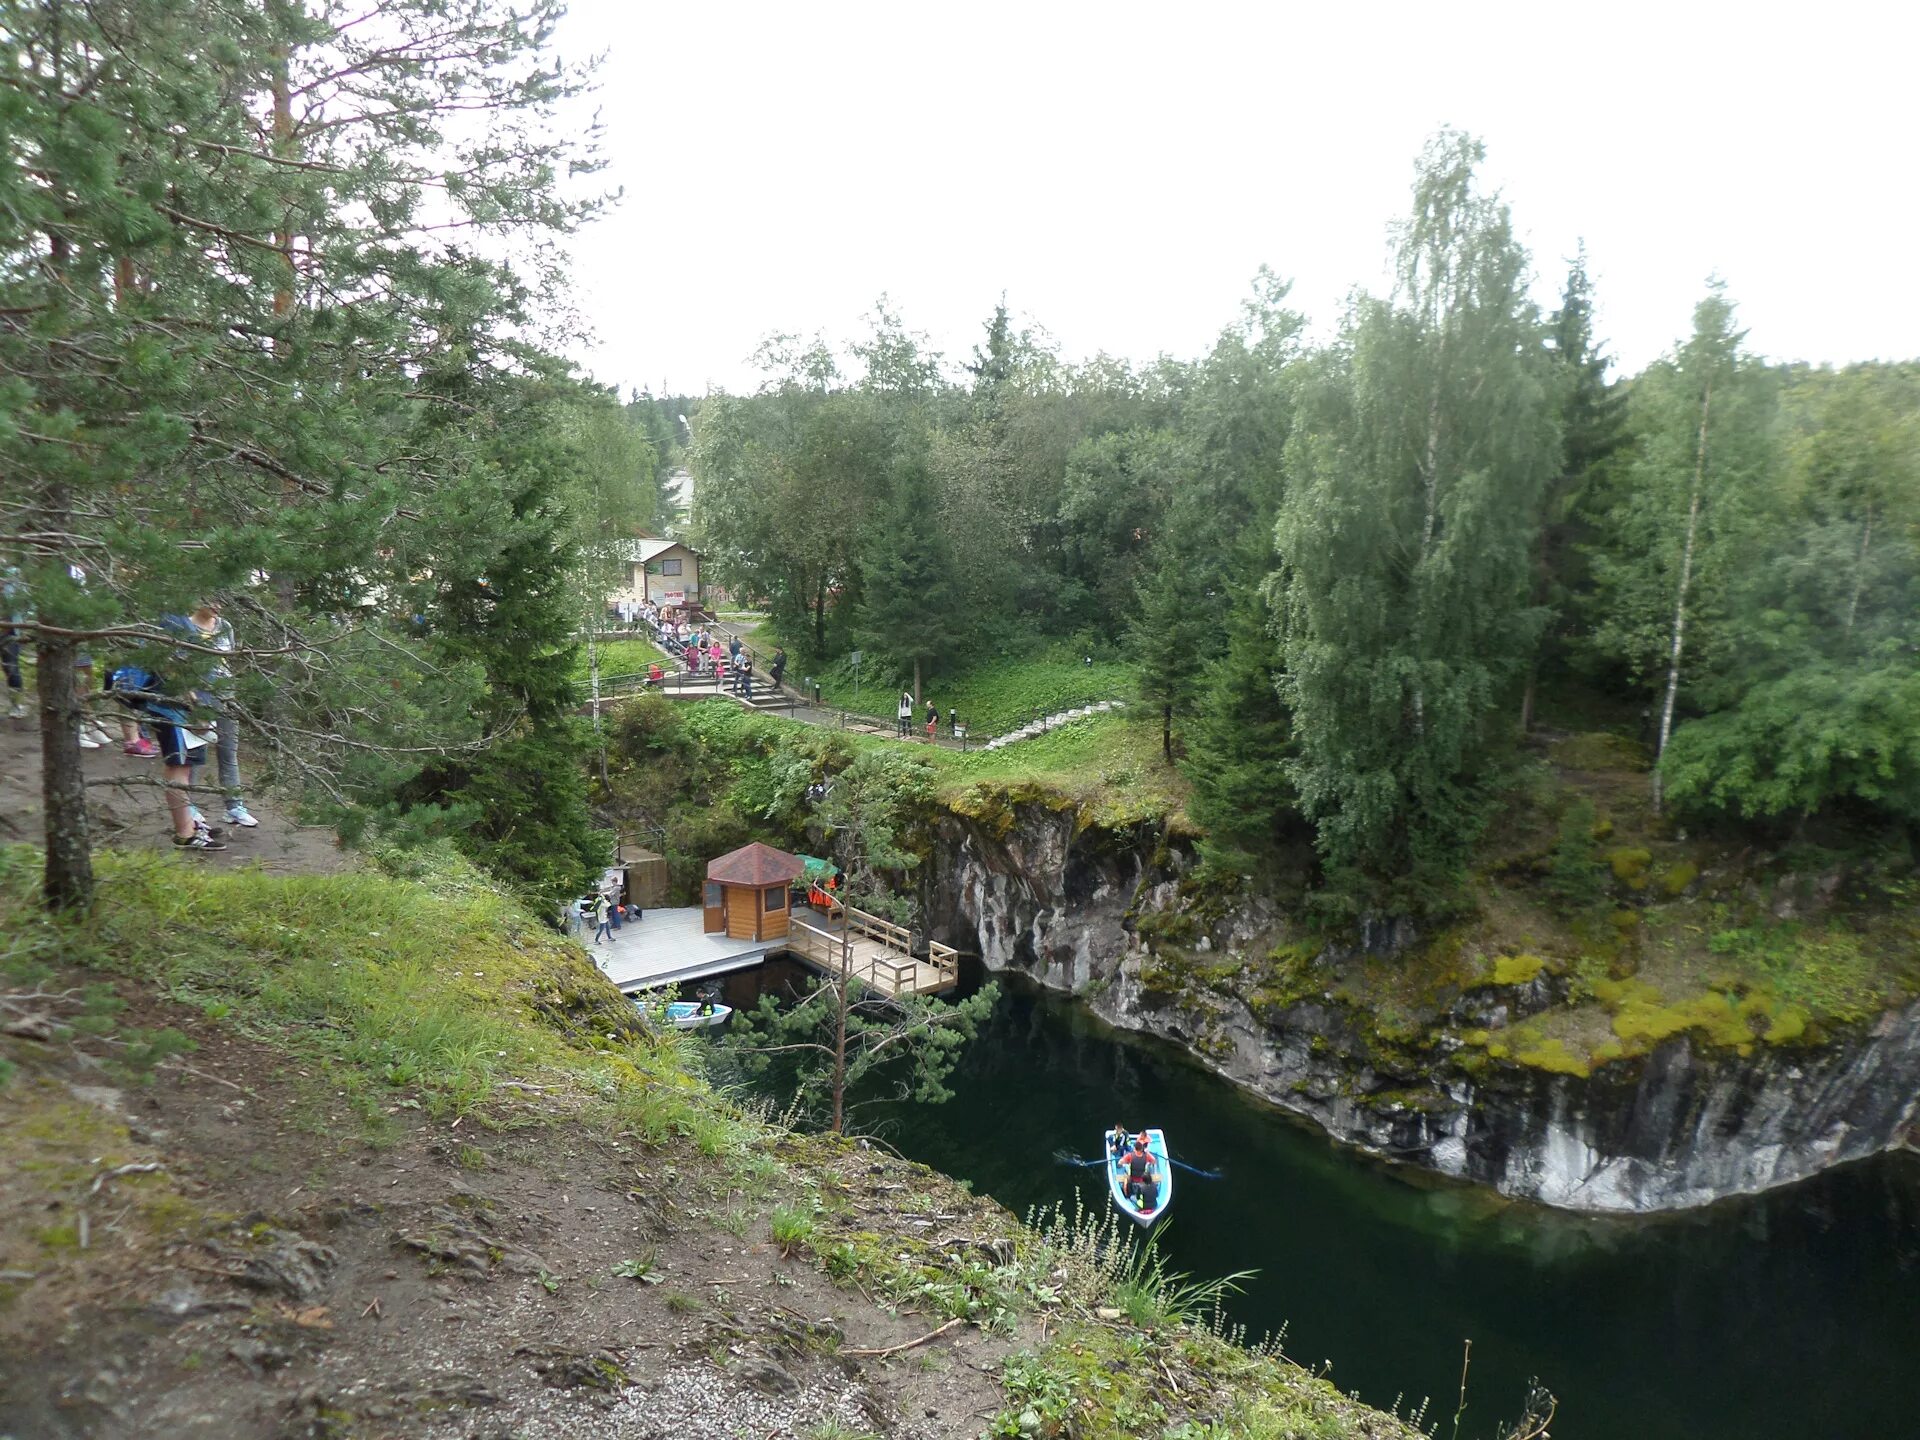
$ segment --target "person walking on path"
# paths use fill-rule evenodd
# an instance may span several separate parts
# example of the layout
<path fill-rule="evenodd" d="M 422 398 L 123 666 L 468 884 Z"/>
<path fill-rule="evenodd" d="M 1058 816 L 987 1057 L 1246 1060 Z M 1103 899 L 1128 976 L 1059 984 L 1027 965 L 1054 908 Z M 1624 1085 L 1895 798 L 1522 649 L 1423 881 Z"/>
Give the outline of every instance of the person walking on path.
<path fill-rule="evenodd" d="M 753 699 L 753 667 L 750 655 L 743 655 L 737 658 L 737 671 L 739 678 L 739 692 L 742 698 L 750 704 Z"/>
<path fill-rule="evenodd" d="M 903 691 L 897 708 L 898 734 L 899 738 L 907 738 L 909 734 L 914 702 L 910 692 Z"/>
<path fill-rule="evenodd" d="M 938 706 L 929 700 L 926 714 L 925 725 L 926 738 L 930 744 L 936 740 L 939 715 Z"/>
<path fill-rule="evenodd" d="M 608 898 L 603 892 L 595 899 L 594 908 L 595 931 L 592 943 L 598 946 L 604 938 L 610 945 L 612 939 L 611 918 L 612 907 Z"/>
<path fill-rule="evenodd" d="M 783 683 L 783 678 L 788 661 L 783 647 L 777 647 L 772 658 L 770 673 L 773 687 L 777 692 Z"/>

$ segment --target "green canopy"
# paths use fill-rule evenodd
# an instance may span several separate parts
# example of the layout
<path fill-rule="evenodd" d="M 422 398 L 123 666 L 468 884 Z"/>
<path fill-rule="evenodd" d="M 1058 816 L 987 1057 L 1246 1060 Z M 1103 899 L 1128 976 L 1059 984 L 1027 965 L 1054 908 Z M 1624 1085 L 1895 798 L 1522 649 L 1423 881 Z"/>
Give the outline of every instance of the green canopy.
<path fill-rule="evenodd" d="M 840 874 L 839 868 L 827 859 L 801 854 L 796 857 L 803 862 L 801 881 L 809 886 L 821 884 L 828 878 Z"/>

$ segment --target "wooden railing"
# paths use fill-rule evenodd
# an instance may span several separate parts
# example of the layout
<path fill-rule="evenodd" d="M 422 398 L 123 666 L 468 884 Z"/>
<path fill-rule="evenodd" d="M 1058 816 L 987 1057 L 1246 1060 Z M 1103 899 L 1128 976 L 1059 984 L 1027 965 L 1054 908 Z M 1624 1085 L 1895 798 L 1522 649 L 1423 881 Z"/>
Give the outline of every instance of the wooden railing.
<path fill-rule="evenodd" d="M 928 962 L 945 978 L 957 978 L 957 950 L 952 946 L 928 940 Z"/>

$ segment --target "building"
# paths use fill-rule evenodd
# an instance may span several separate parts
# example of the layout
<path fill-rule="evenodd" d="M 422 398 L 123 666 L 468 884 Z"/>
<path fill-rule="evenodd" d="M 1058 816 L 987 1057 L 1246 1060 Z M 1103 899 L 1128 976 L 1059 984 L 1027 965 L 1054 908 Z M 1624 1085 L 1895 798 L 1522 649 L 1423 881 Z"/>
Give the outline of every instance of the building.
<path fill-rule="evenodd" d="M 623 600 L 634 601 L 647 600 L 660 607 L 699 606 L 703 603 L 698 553 L 681 542 L 649 536 L 624 543 L 619 557 L 623 567 L 623 581 L 608 595 L 610 607 Z"/>
<path fill-rule="evenodd" d="M 762 941 L 783 938 L 789 934 L 791 886 L 804 870 L 804 862 L 797 856 L 756 841 L 709 863 L 703 894 L 703 932 L 709 934 L 723 934 L 735 939 Z"/>

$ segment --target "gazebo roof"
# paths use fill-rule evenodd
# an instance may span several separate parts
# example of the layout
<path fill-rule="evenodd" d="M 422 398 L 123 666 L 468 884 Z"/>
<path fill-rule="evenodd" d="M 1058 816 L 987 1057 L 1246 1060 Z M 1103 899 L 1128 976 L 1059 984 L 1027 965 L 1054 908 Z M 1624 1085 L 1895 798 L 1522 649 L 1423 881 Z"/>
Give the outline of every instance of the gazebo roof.
<path fill-rule="evenodd" d="M 707 871 L 707 879 L 721 883 L 758 887 L 789 883 L 800 875 L 804 867 L 801 859 L 797 856 L 759 842 L 755 842 L 710 862 Z"/>

